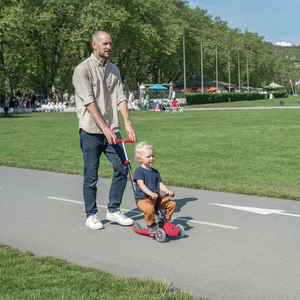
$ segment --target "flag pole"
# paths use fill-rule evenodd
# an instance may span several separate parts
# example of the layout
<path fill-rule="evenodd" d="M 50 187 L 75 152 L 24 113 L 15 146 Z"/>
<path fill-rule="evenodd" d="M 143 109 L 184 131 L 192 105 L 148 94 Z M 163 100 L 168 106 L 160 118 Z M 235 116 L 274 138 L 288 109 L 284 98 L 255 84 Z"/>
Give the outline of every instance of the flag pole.
<path fill-rule="evenodd" d="M 291 79 L 290 77 L 290 82 L 289 82 L 292 88 L 293 96 L 295 96 L 293 86 Z"/>

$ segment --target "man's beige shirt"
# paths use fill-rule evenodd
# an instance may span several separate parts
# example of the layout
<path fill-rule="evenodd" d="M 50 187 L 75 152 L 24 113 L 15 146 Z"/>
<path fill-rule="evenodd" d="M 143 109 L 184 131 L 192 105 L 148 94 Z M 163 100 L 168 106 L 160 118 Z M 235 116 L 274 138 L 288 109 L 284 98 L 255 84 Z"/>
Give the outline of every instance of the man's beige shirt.
<path fill-rule="evenodd" d="M 127 101 L 127 98 L 124 96 L 122 82 L 119 70 L 114 64 L 108 61 L 104 70 L 101 62 L 92 53 L 91 56 L 77 66 L 74 71 L 73 80 L 73 84 L 75 88 L 75 94 L 77 113 L 79 120 L 79 128 L 89 133 L 96 134 L 102 134 L 101 130 L 89 113 L 87 109 L 87 105 L 93 102 L 95 102 L 102 118 L 109 128 L 115 132 L 121 131 L 118 113 L 118 105 L 123 101 Z"/>

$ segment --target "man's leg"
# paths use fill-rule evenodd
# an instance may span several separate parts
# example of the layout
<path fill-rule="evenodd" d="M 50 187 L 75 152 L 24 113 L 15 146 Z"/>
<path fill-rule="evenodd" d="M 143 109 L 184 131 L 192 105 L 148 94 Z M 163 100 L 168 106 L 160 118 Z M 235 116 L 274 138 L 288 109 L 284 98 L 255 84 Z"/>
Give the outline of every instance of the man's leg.
<path fill-rule="evenodd" d="M 81 129 L 80 134 L 80 144 L 83 154 L 84 164 L 84 168 L 83 195 L 84 199 L 86 216 L 87 218 L 91 216 L 96 215 L 98 211 L 96 203 L 97 187 L 99 163 L 99 158 L 103 150 L 104 146 L 104 135 L 96 134 L 90 134 Z"/>
<path fill-rule="evenodd" d="M 120 209 L 121 204 L 123 195 L 127 182 L 127 175 L 128 171 L 125 168 L 125 155 L 121 145 L 117 144 L 113 145 L 108 144 L 104 152 L 109 161 L 113 164 L 113 176 L 109 195 L 108 212 L 106 216 L 107 219 L 113 221 L 117 222 L 122 225 L 133 225 L 133 220 L 128 218 L 124 215 Z M 119 140 L 122 138 L 119 132 L 115 134 Z"/>

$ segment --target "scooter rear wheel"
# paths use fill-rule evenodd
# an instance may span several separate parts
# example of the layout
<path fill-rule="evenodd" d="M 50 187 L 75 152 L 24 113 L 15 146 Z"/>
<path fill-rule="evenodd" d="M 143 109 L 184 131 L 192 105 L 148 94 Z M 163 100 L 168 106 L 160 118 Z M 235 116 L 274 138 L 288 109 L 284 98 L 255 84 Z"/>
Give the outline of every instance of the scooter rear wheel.
<path fill-rule="evenodd" d="M 180 238 L 184 237 L 185 233 L 185 229 L 184 228 L 181 224 L 178 224 L 176 225 L 179 230 L 179 233 L 177 235 L 178 238 Z"/>
<path fill-rule="evenodd" d="M 158 242 L 165 242 L 166 238 L 166 234 L 164 230 L 160 228 L 161 229 L 158 229 L 155 233 L 155 237 Z"/>

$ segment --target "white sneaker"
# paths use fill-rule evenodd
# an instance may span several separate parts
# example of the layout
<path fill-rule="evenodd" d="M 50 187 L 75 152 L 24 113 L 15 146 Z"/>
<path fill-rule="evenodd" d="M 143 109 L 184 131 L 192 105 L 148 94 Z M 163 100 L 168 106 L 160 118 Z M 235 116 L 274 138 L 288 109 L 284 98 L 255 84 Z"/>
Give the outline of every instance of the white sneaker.
<path fill-rule="evenodd" d="M 103 225 L 98 218 L 97 214 L 89 216 L 86 220 L 86 226 L 87 226 L 91 229 L 97 229 L 95 230 L 102 229 L 105 227 Z"/>
<path fill-rule="evenodd" d="M 117 211 L 112 213 L 107 210 L 106 219 L 110 221 L 119 223 L 121 225 L 132 225 L 134 221 L 131 219 L 125 216 L 123 212 L 120 210 Z"/>

